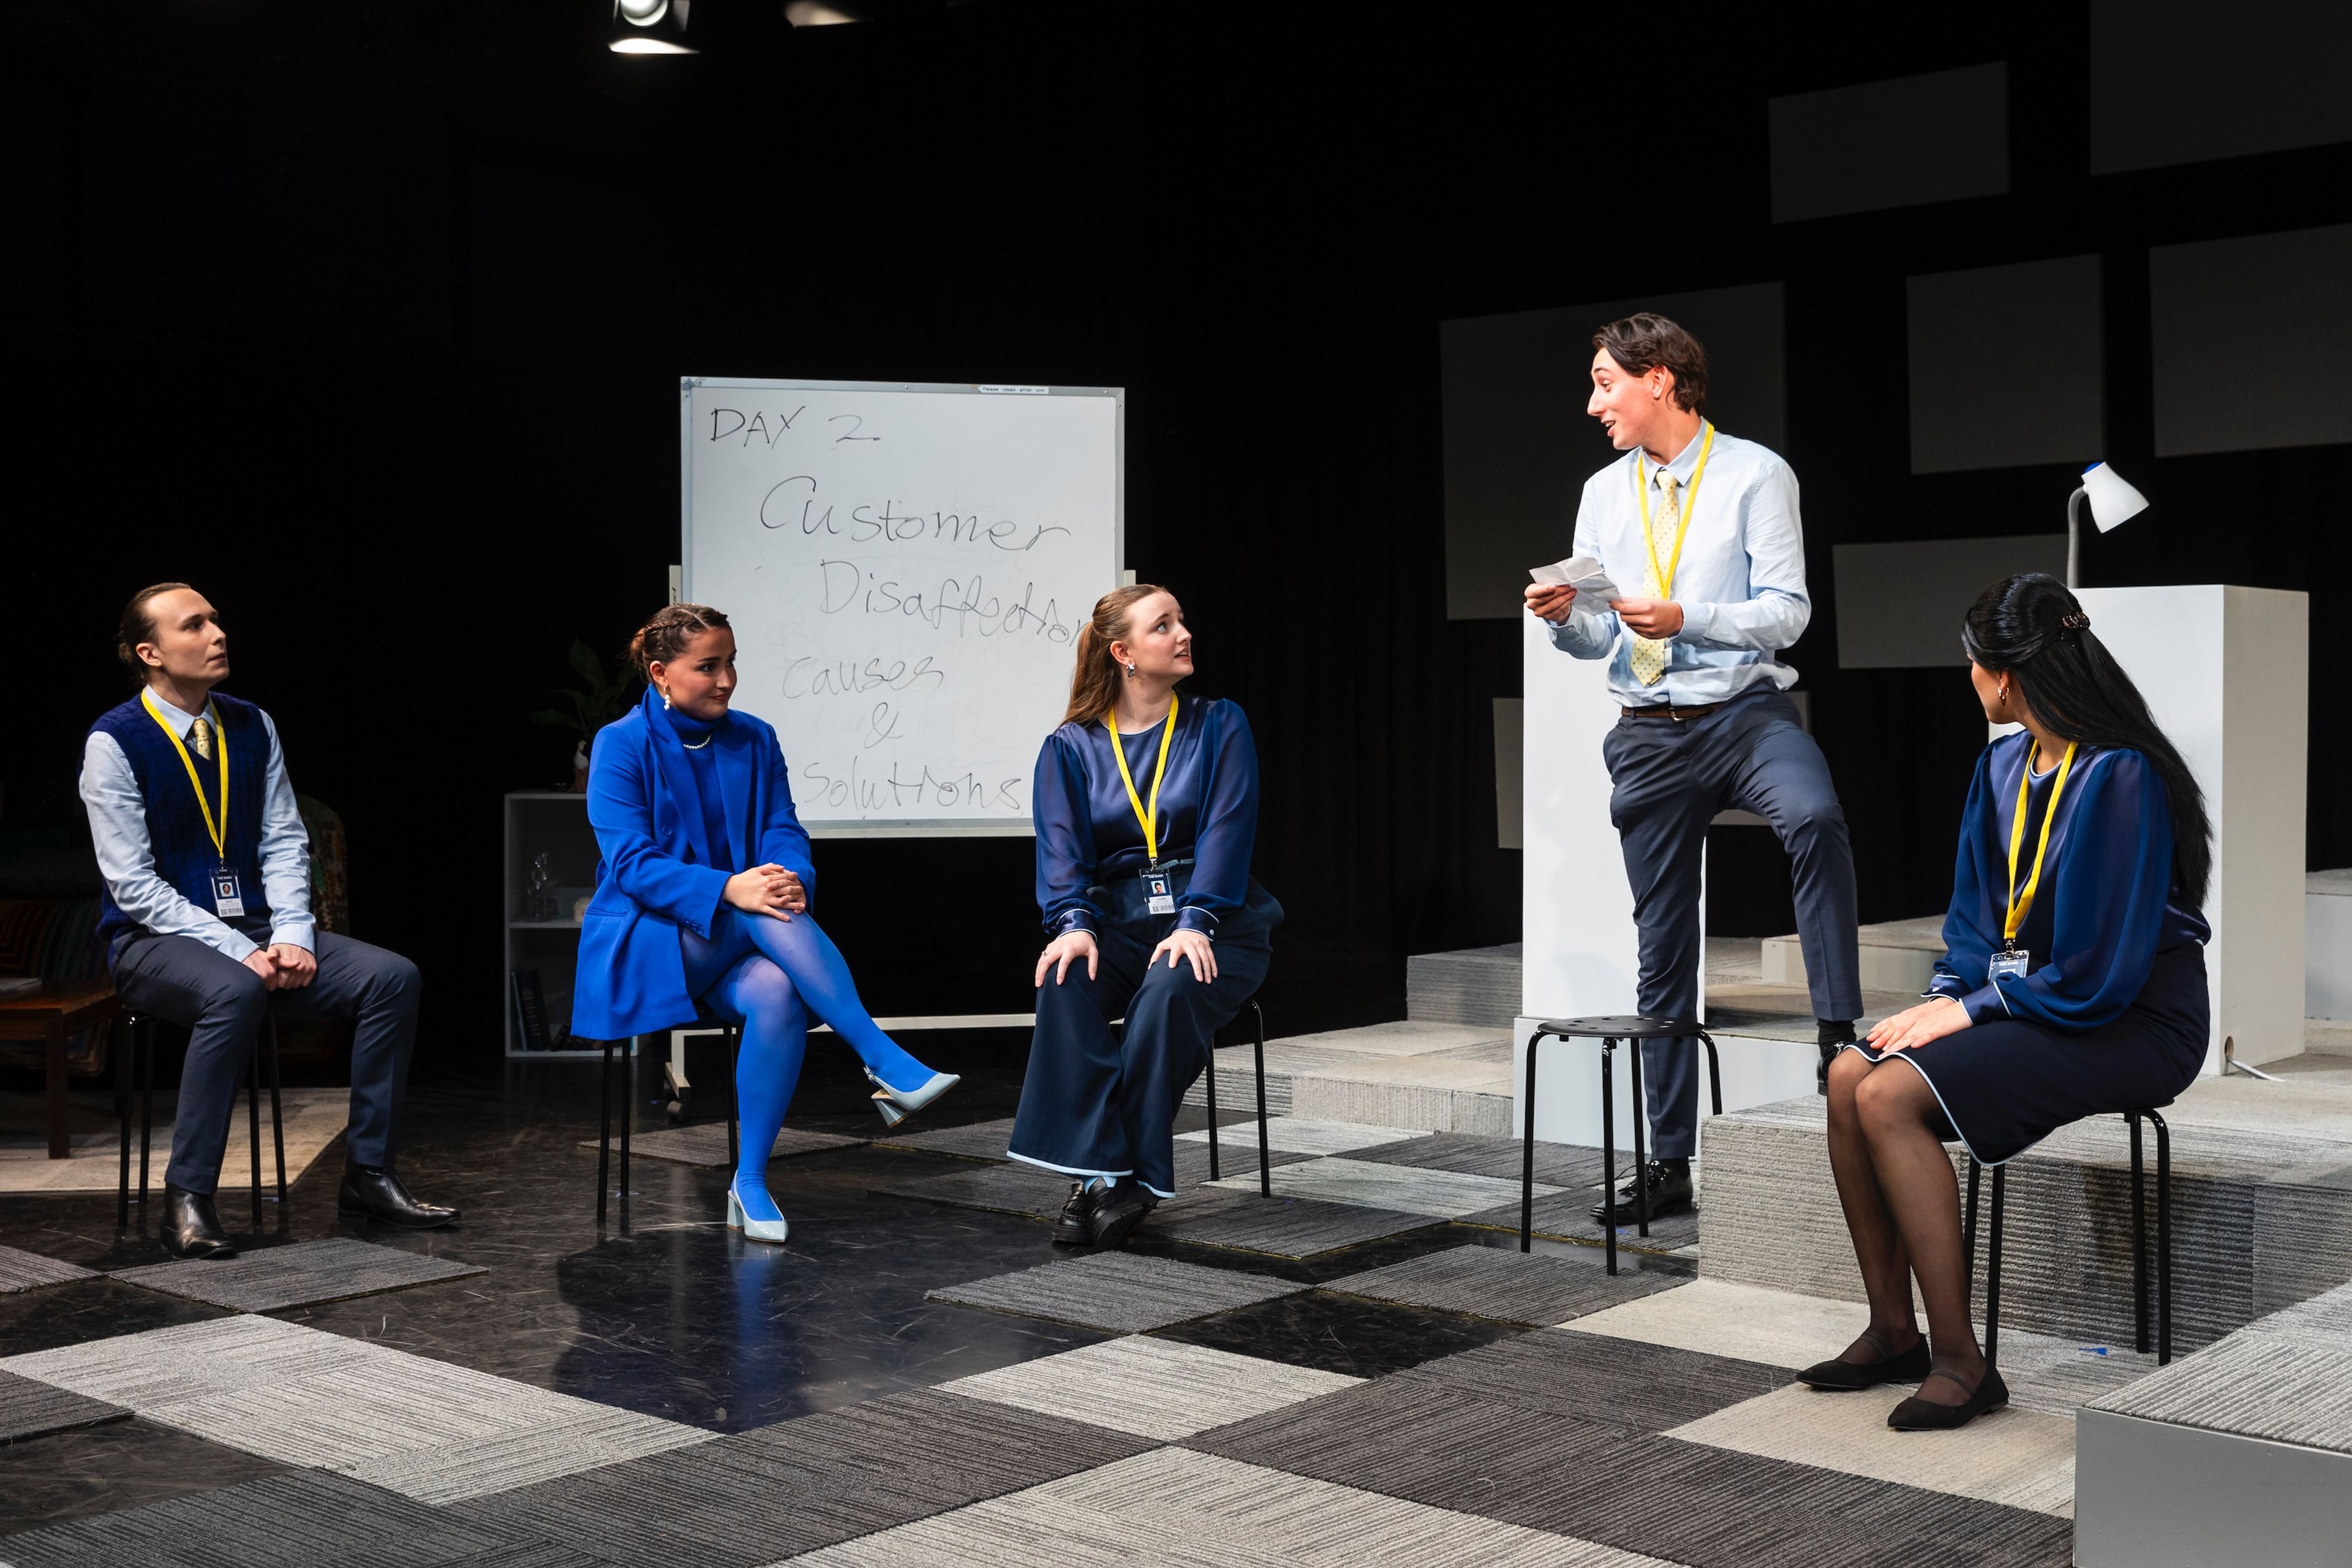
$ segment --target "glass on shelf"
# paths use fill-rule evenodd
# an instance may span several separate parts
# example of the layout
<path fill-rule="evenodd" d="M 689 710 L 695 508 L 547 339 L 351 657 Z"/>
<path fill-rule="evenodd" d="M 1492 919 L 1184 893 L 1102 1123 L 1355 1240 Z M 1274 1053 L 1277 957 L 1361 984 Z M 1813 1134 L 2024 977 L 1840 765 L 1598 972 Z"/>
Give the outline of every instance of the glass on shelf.
<path fill-rule="evenodd" d="M 550 853 L 542 852 L 533 858 L 522 919 L 530 921 L 551 921 L 559 918 Z"/>

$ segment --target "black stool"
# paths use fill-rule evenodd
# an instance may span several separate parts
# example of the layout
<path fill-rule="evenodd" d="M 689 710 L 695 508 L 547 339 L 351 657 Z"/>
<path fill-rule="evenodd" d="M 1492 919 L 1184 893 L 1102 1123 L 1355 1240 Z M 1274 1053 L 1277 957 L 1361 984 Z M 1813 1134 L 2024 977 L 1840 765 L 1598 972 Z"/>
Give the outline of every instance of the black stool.
<path fill-rule="evenodd" d="M 1696 1037 L 1706 1047 L 1714 1115 L 1723 1115 L 1718 1054 L 1710 1035 L 1695 1021 L 1621 1016 L 1544 1021 L 1530 1036 L 1527 1049 L 1525 1093 L 1522 1105 L 1523 1132 L 1522 1252 L 1531 1251 L 1535 1112 L 1538 1046 L 1544 1037 L 1600 1039 L 1600 1067 L 1605 1177 L 1604 1200 L 1612 1203 L 1616 1185 L 1613 1133 L 1612 1056 L 1619 1042 L 1636 1043 L 1654 1038 Z M 1640 1049 L 1631 1051 L 1639 1235 L 1649 1236 L 1647 1185 L 1641 1176 L 1647 1165 L 1646 1113 Z M 1604 1225 L 1608 1273 L 1617 1273 L 1616 1224 L 1612 1221 Z"/>
<path fill-rule="evenodd" d="M 613 1079 L 616 1047 L 627 1047 L 621 1050 L 623 1086 L 621 1101 L 619 1197 L 630 1196 L 631 1131 L 634 1117 L 635 1085 L 630 1064 L 635 1058 L 635 1039 L 604 1042 L 600 1069 L 600 1129 L 596 1215 L 600 1225 L 606 1219 L 608 1197 L 614 1195 L 609 1184 L 613 1133 Z M 728 1110 L 729 1168 L 731 1173 L 740 1163 L 738 1108 L 733 1085 L 736 1061 L 740 1049 L 740 1026 L 700 1017 L 681 1028 L 717 1028 L 727 1039 L 730 1057 Z"/>
<path fill-rule="evenodd" d="M 127 1012 L 121 1016 L 130 1046 L 118 1059 L 117 1089 L 121 1138 L 119 1167 L 118 1226 L 128 1227 L 131 1194 L 129 1156 L 130 1104 L 133 1092 L 131 1056 L 137 1055 L 137 1093 L 140 1104 L 138 1202 L 144 1212 L 150 1173 L 156 1017 Z M 287 1195 L 278 1043 L 274 1016 L 266 1012 L 257 1046 L 248 1061 L 247 1084 L 253 1182 L 253 1214 L 257 1230 L 263 1224 L 259 1118 L 259 1095 L 262 1057 L 267 1055 L 273 1144 L 276 1157 L 276 1198 L 282 1215 Z"/>
<path fill-rule="evenodd" d="M 2129 1127 L 2132 1173 L 2133 1268 L 2137 1351 L 2145 1353 L 2150 1349 L 2146 1266 L 2146 1213 L 2144 1162 L 2140 1119 L 2145 1116 L 2156 1130 L 2158 1147 L 2158 1351 L 2159 1365 L 2168 1364 L 2171 1355 L 2171 1254 L 2169 1231 L 2170 1178 L 2168 1126 L 2157 1107 L 2150 1107 L 2122 1112 Z M 1983 1345 L 1987 1364 L 1996 1364 L 2006 1164 L 1993 1166 L 1990 1221 L 1986 1282 L 1986 1328 Z M 1981 1167 L 1970 1153 L 1964 1225 L 1964 1254 L 1969 1276 L 1973 1279 Z"/>
<path fill-rule="evenodd" d="M 1244 1005 L 1254 1016 L 1254 1031 L 1261 1185 L 1262 1195 L 1271 1197 L 1265 1070 L 1265 1028 L 1262 1011 L 1254 996 Z M 1220 1172 L 1218 1110 L 1214 1068 L 1215 1046 L 1212 1040 L 1206 1069 L 1206 1089 L 1208 1107 L 1208 1135 L 1211 1182 L 1219 1179 Z"/>

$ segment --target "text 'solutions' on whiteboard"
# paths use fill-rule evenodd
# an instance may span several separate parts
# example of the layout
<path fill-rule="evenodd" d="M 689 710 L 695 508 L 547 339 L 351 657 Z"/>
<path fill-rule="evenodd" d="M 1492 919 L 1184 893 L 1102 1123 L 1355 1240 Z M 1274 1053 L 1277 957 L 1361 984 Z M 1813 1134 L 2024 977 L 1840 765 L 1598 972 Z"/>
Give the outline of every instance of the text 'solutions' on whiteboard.
<path fill-rule="evenodd" d="M 1123 547 L 1123 392 L 1119 389 L 688 379 L 682 384 L 683 574 L 685 596 L 728 613 L 738 638 L 740 683 L 733 702 L 778 729 L 802 821 L 813 830 L 946 834 L 1029 831 L 1032 766 L 1066 702 L 1076 636 L 1098 596 L 1118 584 Z"/>

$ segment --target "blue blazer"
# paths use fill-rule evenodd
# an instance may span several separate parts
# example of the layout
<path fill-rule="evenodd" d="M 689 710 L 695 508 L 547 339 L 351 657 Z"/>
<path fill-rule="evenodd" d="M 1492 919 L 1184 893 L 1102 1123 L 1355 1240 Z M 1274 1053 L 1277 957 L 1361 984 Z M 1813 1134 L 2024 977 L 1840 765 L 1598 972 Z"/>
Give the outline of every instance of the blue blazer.
<path fill-rule="evenodd" d="M 595 738 L 587 786 L 588 812 L 601 851 L 596 889 L 584 916 L 572 1001 L 572 1031 L 584 1039 L 622 1039 L 690 1024 L 698 1013 L 687 985 L 680 930 L 709 939 L 730 873 L 713 865 L 691 765 L 656 692 L 649 689 L 636 710 L 604 729 Z M 810 838 L 797 820 L 780 742 L 769 723 L 732 710 L 712 731 L 732 864 L 746 868 L 771 862 L 796 871 L 814 896 Z"/>

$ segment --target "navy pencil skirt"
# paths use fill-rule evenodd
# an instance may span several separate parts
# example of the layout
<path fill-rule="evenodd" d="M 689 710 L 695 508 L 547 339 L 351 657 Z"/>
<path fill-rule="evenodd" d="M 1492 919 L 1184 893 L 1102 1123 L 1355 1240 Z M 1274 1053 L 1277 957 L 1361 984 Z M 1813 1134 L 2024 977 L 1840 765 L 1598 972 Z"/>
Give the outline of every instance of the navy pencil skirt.
<path fill-rule="evenodd" d="M 2078 1034 L 2014 1018 L 1989 1020 L 1906 1052 L 1885 1053 L 1863 1044 L 1846 1046 L 1876 1063 L 1890 1054 L 1903 1058 L 1927 1080 L 1944 1110 L 1946 1141 L 1957 1137 L 1982 1164 L 2001 1164 L 2065 1125 L 2092 1116 L 2166 1105 L 2195 1081 L 2207 1054 L 2210 1006 L 2202 946 L 2192 942 L 2158 953 L 2147 982 L 2131 1005 L 2107 1024 Z"/>

